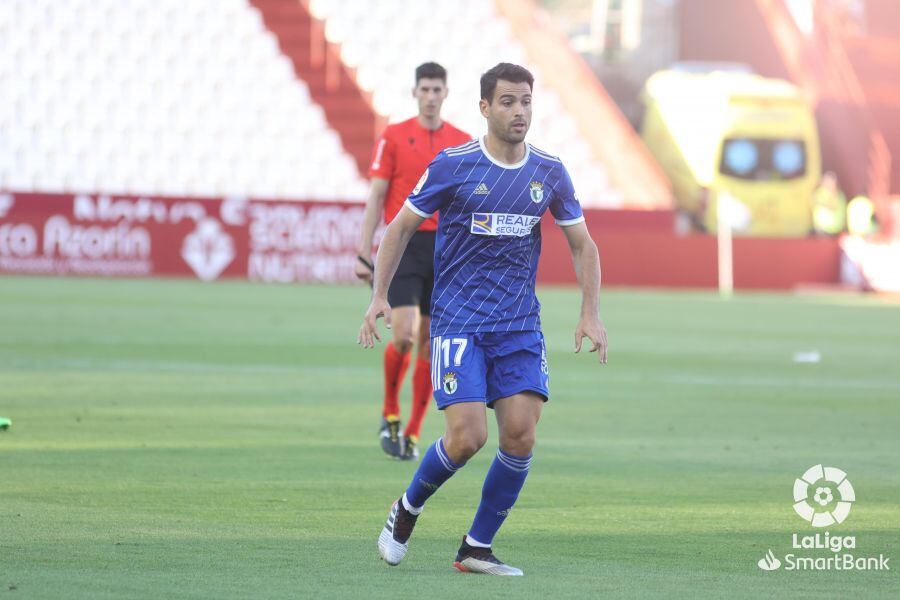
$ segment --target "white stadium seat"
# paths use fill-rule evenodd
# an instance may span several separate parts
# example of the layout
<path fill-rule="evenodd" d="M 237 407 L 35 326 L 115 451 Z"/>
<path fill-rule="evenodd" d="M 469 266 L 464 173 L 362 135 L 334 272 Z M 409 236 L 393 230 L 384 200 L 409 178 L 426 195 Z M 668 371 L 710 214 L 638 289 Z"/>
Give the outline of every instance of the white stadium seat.
<path fill-rule="evenodd" d="M 70 192 L 95 191 L 141 195 L 241 195 L 289 199 L 363 199 L 367 190 L 355 164 L 325 120 L 323 109 L 312 101 L 306 84 L 295 77 L 292 64 L 281 52 L 276 39 L 265 27 L 261 15 L 245 0 L 65 0 L 1 0 L 0 13 L 0 187 L 22 191 Z"/>
<path fill-rule="evenodd" d="M 315 15 L 325 20 L 328 39 L 348 46 L 344 53 L 357 69 L 357 81 L 361 88 L 373 93 L 373 103 L 376 110 L 396 122 L 414 115 L 415 105 L 409 96 L 415 66 L 430 59 L 439 62 L 448 69 L 450 94 L 444 105 L 443 115 L 450 121 L 475 135 L 483 134 L 486 126 L 476 108 L 480 93 L 478 79 L 483 71 L 501 61 L 528 64 L 524 47 L 514 39 L 506 21 L 496 13 L 492 3 L 481 0 L 457 0 L 453 2 L 431 2 L 420 0 L 380 0 L 373 12 L 371 4 L 362 0 L 313 0 L 311 7 Z M 541 73 L 532 69 L 536 78 L 535 91 L 536 102 L 530 139 L 535 145 L 562 158 L 567 165 L 581 197 L 598 204 L 614 205 L 619 200 L 609 185 L 604 165 L 594 158 L 573 120 L 553 93 L 542 84 Z"/>
<path fill-rule="evenodd" d="M 241 195 L 293 199 L 364 199 L 367 185 L 304 83 L 249 0 L 0 0 L 0 186 L 25 191 L 98 191 L 136 194 Z M 444 117 L 473 134 L 483 134 L 484 122 L 477 110 L 479 75 L 498 61 L 527 63 L 525 51 L 489 0 L 379 0 L 375 9 L 369 0 L 311 0 L 311 13 L 324 20 L 327 39 L 342 44 L 341 57 L 355 70 L 358 86 L 372 94 L 374 109 L 394 122 L 414 115 L 415 105 L 409 94 L 415 66 L 432 59 L 448 67 L 450 94 L 444 106 Z M 613 206 L 617 200 L 604 167 L 595 157 L 557 95 L 543 85 L 541 73 L 536 71 L 535 110 L 530 141 L 565 160 L 582 199 Z"/>

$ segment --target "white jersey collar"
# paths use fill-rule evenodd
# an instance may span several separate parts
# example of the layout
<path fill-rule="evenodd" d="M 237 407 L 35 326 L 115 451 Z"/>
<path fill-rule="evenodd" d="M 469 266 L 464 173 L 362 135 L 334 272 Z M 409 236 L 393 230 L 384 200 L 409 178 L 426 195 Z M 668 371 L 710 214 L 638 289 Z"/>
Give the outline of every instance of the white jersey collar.
<path fill-rule="evenodd" d="M 506 169 L 516 169 L 521 167 L 526 164 L 530 156 L 530 144 L 525 143 L 526 151 L 522 159 L 518 162 L 514 164 L 509 164 L 498 161 L 489 153 L 484 143 L 484 137 L 479 137 L 479 144 L 482 152 L 493 164 Z"/>

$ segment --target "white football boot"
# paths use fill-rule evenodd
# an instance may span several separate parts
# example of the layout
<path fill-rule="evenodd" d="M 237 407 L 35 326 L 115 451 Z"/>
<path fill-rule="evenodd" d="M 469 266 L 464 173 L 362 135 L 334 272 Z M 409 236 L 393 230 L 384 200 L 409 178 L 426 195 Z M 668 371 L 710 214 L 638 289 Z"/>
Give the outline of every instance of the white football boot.
<path fill-rule="evenodd" d="M 418 517 L 404 508 L 401 497 L 392 505 L 386 523 L 381 532 L 378 539 L 378 548 L 381 558 L 390 565 L 395 566 L 399 564 L 405 556 L 408 550 L 408 542 Z"/>
<path fill-rule="evenodd" d="M 522 570 L 504 563 L 495 557 L 490 548 L 470 546 L 464 536 L 462 544 L 457 554 L 454 567 L 462 572 L 486 574 L 504 576 L 523 576 L 524 574 Z"/>

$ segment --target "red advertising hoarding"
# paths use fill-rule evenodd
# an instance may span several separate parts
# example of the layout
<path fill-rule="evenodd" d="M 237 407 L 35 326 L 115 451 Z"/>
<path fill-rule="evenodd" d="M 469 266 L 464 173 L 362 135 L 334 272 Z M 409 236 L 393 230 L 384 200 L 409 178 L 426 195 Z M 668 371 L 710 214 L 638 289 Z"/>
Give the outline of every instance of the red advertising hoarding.
<path fill-rule="evenodd" d="M 148 276 L 196 277 L 207 282 L 227 277 L 267 282 L 355 282 L 356 247 L 365 206 L 341 202 L 265 201 L 233 197 L 222 199 L 153 198 L 133 196 L 0 193 L 0 273 L 141 277 Z M 585 210 L 589 231 L 600 248 L 604 285 L 715 288 L 717 277 L 715 237 L 703 235 L 677 236 L 673 230 L 674 213 L 667 211 Z M 831 285 L 839 282 L 840 249 L 835 238 L 808 238 L 786 239 L 736 238 L 734 244 L 734 282 L 738 289 L 790 289 L 802 284 Z M 538 275 L 540 284 L 576 284 L 569 248 L 561 229 L 546 215 L 543 224 L 543 248 Z"/>
<path fill-rule="evenodd" d="M 206 199 L 149 198 L 133 196 L 21 194 L 0 193 L 0 273 L 115 276 L 185 276 L 210 281 L 220 278 L 241 278 L 270 282 L 355 282 L 356 247 L 364 208 L 358 204 L 307 202 L 276 202 L 240 198 Z"/>

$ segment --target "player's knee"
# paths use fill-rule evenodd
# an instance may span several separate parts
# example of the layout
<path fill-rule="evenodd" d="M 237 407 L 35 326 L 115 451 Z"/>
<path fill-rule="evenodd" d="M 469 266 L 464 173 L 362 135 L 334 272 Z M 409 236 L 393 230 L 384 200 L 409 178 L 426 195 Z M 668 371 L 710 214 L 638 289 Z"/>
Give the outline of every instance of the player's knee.
<path fill-rule="evenodd" d="M 486 440 L 482 440 L 474 437 L 466 437 L 458 441 L 455 447 L 456 451 L 455 453 L 457 458 L 453 461 L 460 463 L 467 461 L 477 453 L 484 445 Z"/>
<path fill-rule="evenodd" d="M 535 443 L 535 431 L 534 427 L 523 427 L 521 428 L 513 428 L 500 432 L 500 446 L 504 451 L 517 456 L 526 456 L 531 453 Z"/>
<path fill-rule="evenodd" d="M 485 444 L 487 440 L 487 431 L 459 431 L 454 433 L 449 433 L 444 436 L 444 442 L 445 448 L 453 461 L 459 463 L 465 462 L 479 451 Z"/>

